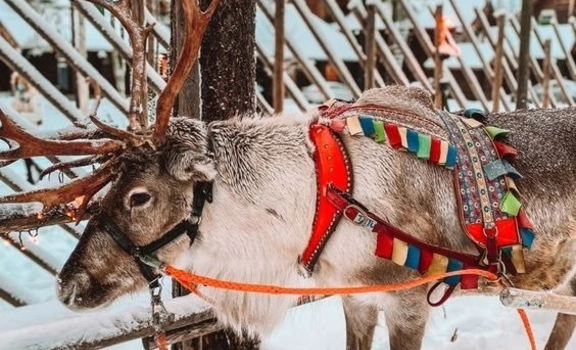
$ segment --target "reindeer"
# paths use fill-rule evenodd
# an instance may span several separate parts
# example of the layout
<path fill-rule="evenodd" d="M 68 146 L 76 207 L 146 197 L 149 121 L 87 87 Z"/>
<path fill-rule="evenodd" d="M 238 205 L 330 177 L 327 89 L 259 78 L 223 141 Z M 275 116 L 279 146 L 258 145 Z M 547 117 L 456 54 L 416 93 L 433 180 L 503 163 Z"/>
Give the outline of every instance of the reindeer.
<path fill-rule="evenodd" d="M 120 296 L 143 289 L 156 280 L 159 271 L 144 260 L 152 255 L 160 261 L 215 278 L 255 283 L 294 286 L 347 286 L 385 284 L 414 279 L 419 273 L 374 255 L 377 237 L 352 221 L 340 220 L 311 268 L 303 267 L 299 258 L 308 244 L 315 217 L 318 192 L 315 156 L 318 151 L 310 130 L 326 119 L 318 111 L 292 116 L 238 115 L 229 120 L 206 123 L 196 119 L 170 118 L 170 110 L 196 55 L 203 31 L 217 5 L 215 0 L 204 13 L 192 0 L 183 1 L 188 20 L 186 46 L 166 89 L 159 98 L 155 125 L 149 128 L 138 123 L 138 103 L 131 103 L 131 132 L 112 128 L 91 117 L 100 129 L 57 140 L 45 140 L 26 133 L 0 112 L 0 137 L 18 142 L 19 147 L 0 153 L 1 160 L 50 155 L 92 155 L 85 160 L 55 165 L 47 172 L 97 161 L 102 165 L 90 176 L 69 183 L 60 188 L 3 197 L 0 202 L 42 202 L 47 217 L 71 202 L 80 203 L 73 216 L 77 221 L 83 217 L 92 197 L 111 182 L 98 210 L 89 221 L 78 244 L 58 276 L 58 299 L 73 311 L 104 307 Z M 539 235 L 530 250 L 525 253 L 526 273 L 507 277 L 517 288 L 551 291 L 573 295 L 576 291 L 574 260 L 576 249 L 576 163 L 576 123 L 572 117 L 576 109 L 526 111 L 489 115 L 488 122 L 512 130 L 509 141 L 521 154 L 515 166 L 525 177 L 517 186 L 524 195 L 524 204 Z M 354 181 L 350 193 L 367 208 L 393 226 L 430 244 L 474 255 L 478 249 L 466 236 L 460 224 L 452 172 L 366 138 L 343 133 L 338 138 L 346 150 Z M 426 286 L 404 292 L 343 296 L 348 349 L 370 349 L 378 311 L 383 309 L 389 331 L 391 349 L 420 349 L 429 311 Z M 275 296 L 199 288 L 212 302 L 218 320 L 242 334 L 267 335 L 299 299 L 295 296 Z M 386 118 L 442 137 L 446 133 L 426 91 L 415 88 L 392 86 L 365 92 L 353 106 L 360 109 L 387 108 Z M 576 322 L 576 316 L 560 314 L 547 349 L 561 349 L 567 344 Z M 144 76 L 136 74 L 132 94 L 140 97 Z M 93 0 L 116 14 L 122 5 Z M 133 35 L 136 24 L 126 26 Z M 146 30 L 137 32 L 145 39 Z"/>

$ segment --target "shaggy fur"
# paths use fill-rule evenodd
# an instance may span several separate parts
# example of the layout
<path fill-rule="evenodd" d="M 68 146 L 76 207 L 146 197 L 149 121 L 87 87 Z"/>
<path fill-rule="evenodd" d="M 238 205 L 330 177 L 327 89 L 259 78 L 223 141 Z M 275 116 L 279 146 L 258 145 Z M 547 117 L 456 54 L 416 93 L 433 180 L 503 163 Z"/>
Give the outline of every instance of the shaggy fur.
<path fill-rule="evenodd" d="M 151 242 L 187 216 L 194 183 L 200 180 L 214 180 L 214 200 L 205 209 L 198 239 L 191 248 L 184 237 L 159 252 L 160 259 L 212 277 L 248 282 L 294 286 L 343 286 L 400 282 L 416 277 L 416 272 L 374 256 L 376 236 L 346 221 L 341 222 L 320 258 L 312 278 L 304 278 L 298 273 L 297 258 L 308 242 L 315 207 L 316 187 L 313 147 L 308 136 L 309 128 L 316 115 L 269 117 L 240 117 L 207 125 L 190 119 L 175 119 L 171 123 L 166 144 L 156 152 L 139 150 L 127 156 L 118 177 L 103 202 L 103 208 L 137 245 Z M 491 116 L 491 123 L 512 129 L 510 141 L 520 152 L 516 167 L 526 178 L 518 183 L 527 211 L 535 225 L 538 236 L 531 251 L 526 254 L 527 274 L 513 279 L 519 288 L 551 290 L 564 284 L 573 277 L 576 248 L 576 181 L 576 125 L 572 115 L 576 109 L 536 111 Z M 343 136 L 354 169 L 355 197 L 383 219 L 430 243 L 471 253 L 477 251 L 462 231 L 458 218 L 451 171 L 419 160 L 411 155 L 374 142 L 368 138 Z M 79 244 L 60 274 L 59 297 L 68 307 L 79 309 L 101 306 L 122 294 L 146 287 L 146 283 L 134 262 L 99 228 L 97 215 L 90 222 Z M 425 287 L 399 293 L 344 297 L 349 349 L 369 349 L 376 320 L 376 310 L 383 308 L 390 333 L 391 349 L 420 349 L 429 310 L 425 298 Z M 287 309 L 296 303 L 296 297 L 238 293 L 202 288 L 203 293 L 215 301 L 215 311 L 222 322 L 248 334 L 267 334 L 283 318 Z M 432 109 L 429 94 L 414 88 L 391 87 L 366 92 L 357 103 L 385 105 L 419 114 L 411 121 L 396 115 L 389 117 L 439 136 L 446 135 Z M 135 189 L 151 194 L 150 204 L 132 207 L 130 197 Z"/>

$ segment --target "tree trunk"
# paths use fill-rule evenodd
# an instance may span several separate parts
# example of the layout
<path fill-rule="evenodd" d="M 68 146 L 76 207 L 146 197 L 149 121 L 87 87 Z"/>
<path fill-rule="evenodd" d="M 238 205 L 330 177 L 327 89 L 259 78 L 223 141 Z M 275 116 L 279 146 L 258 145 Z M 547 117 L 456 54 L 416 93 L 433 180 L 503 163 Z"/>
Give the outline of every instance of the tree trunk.
<path fill-rule="evenodd" d="M 202 45 L 200 60 L 202 83 L 202 119 L 207 121 L 224 120 L 238 114 L 255 112 L 255 26 L 256 0 L 236 0 L 234 1 L 221 1 L 207 29 Z M 202 0 L 201 3 L 205 6 L 210 1 Z"/>
<path fill-rule="evenodd" d="M 200 69 L 196 65 L 181 91 L 175 110 L 175 114 L 182 116 L 201 117 L 204 121 L 224 120 L 239 114 L 254 113 L 256 108 L 255 99 L 255 26 L 256 0 L 237 0 L 235 1 L 221 1 L 205 33 L 199 61 Z M 240 338 L 230 331 L 224 330 L 176 345 L 174 349 L 182 350 L 195 349 L 193 350 L 258 349 L 259 340 Z M 169 61 L 175 63 L 183 38 L 182 28 L 183 23 L 181 3 L 177 1 L 172 1 L 172 40 L 171 45 L 174 49 Z M 175 286 L 173 293 L 178 296 L 185 291 L 179 286 Z M 202 7 L 206 8 L 209 0 L 201 0 Z"/>

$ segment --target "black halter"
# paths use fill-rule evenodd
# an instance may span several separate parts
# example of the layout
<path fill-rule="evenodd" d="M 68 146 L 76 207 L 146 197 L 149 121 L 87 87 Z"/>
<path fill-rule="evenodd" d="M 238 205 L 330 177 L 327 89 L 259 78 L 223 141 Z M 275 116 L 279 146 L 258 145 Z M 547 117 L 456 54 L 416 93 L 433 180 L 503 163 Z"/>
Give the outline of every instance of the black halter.
<path fill-rule="evenodd" d="M 144 246 L 136 246 L 118 226 L 108 214 L 104 212 L 101 213 L 100 227 L 126 252 L 131 255 L 137 264 L 142 274 L 152 287 L 158 284 L 159 275 L 154 270 L 160 267 L 160 262 L 152 254 L 168 244 L 183 234 L 186 233 L 190 239 L 190 245 L 192 245 L 197 235 L 203 209 L 206 202 L 212 203 L 212 182 L 201 182 L 196 184 L 195 183 L 190 216 L 182 221 L 158 239 Z"/>

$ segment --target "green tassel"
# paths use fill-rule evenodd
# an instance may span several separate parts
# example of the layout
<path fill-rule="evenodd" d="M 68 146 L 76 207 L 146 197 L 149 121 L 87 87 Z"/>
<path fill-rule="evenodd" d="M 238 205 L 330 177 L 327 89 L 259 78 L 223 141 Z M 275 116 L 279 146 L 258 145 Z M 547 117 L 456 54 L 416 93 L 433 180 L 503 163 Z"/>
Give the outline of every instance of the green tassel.
<path fill-rule="evenodd" d="M 383 122 L 378 120 L 373 120 L 374 128 L 375 129 L 374 140 L 378 143 L 382 143 L 386 140 L 386 136 Z"/>
<path fill-rule="evenodd" d="M 486 131 L 493 140 L 497 137 L 500 136 L 507 136 L 510 132 L 510 131 L 506 129 L 502 129 L 497 127 L 491 126 L 486 126 L 485 129 Z"/>
<path fill-rule="evenodd" d="M 417 154 L 418 159 L 423 159 L 427 160 L 430 158 L 431 142 L 431 136 L 419 133 L 418 137 L 419 139 L 419 148 Z"/>
<path fill-rule="evenodd" d="M 504 196 L 500 204 L 500 209 L 505 213 L 512 216 L 517 216 L 518 213 L 521 207 L 521 203 L 514 195 L 512 191 L 508 191 Z"/>

